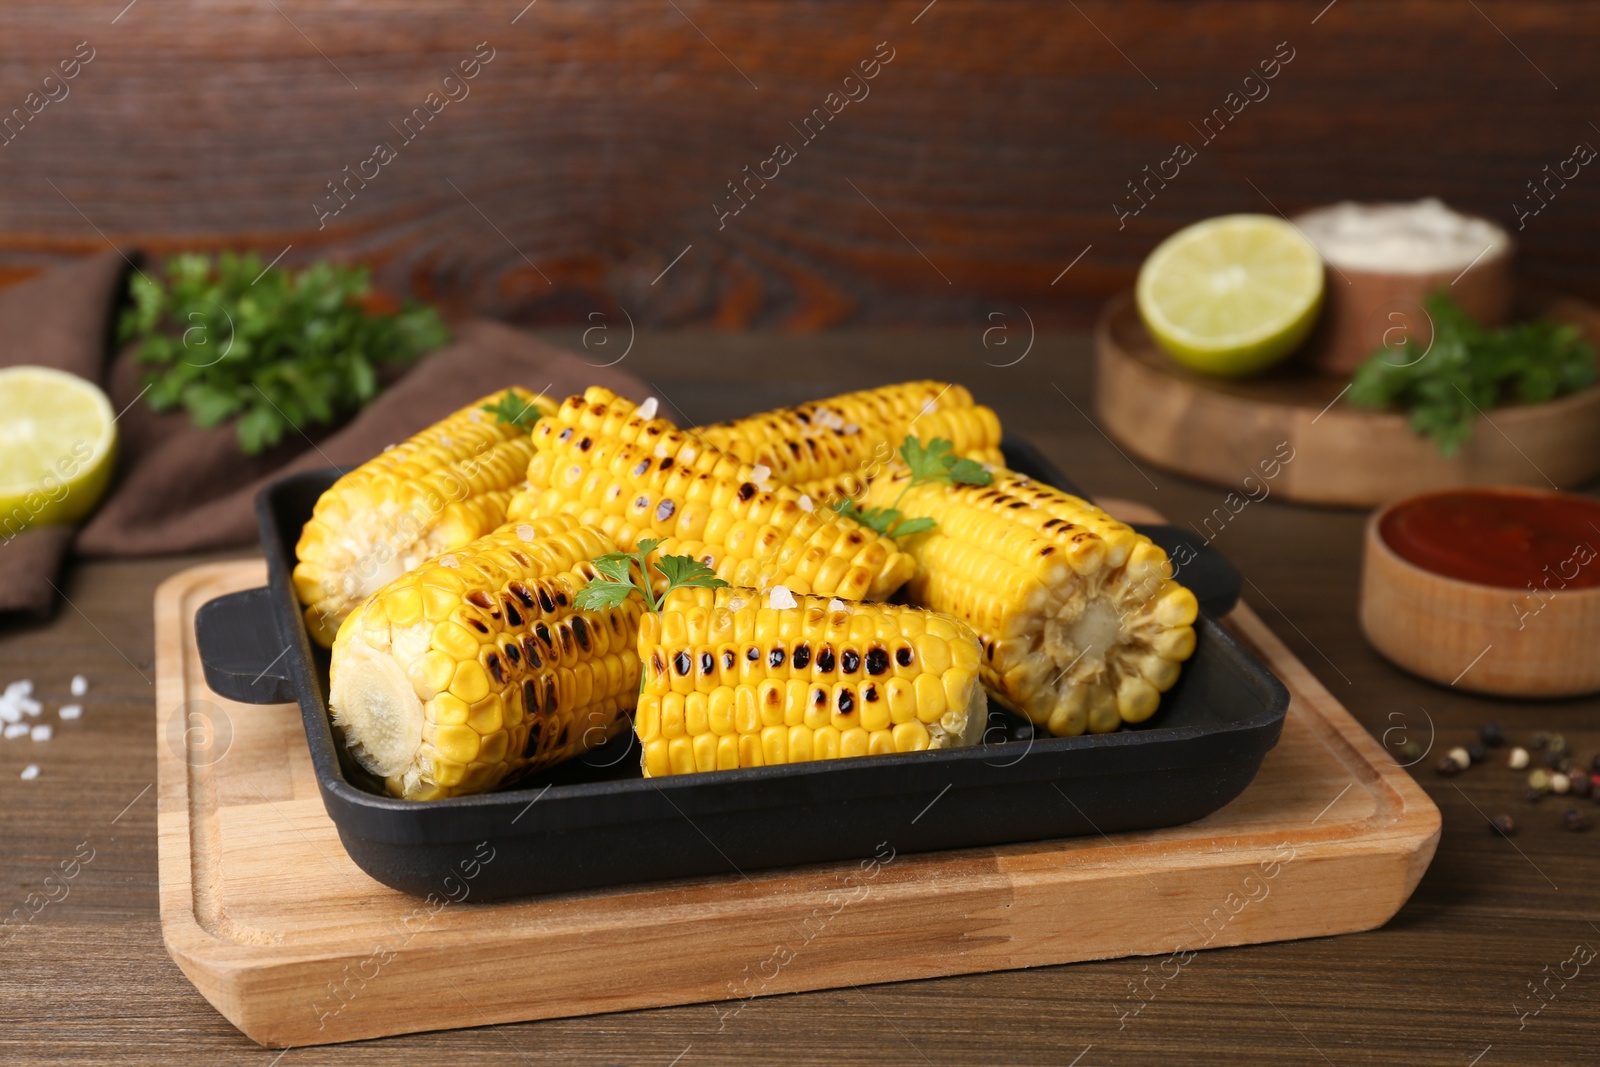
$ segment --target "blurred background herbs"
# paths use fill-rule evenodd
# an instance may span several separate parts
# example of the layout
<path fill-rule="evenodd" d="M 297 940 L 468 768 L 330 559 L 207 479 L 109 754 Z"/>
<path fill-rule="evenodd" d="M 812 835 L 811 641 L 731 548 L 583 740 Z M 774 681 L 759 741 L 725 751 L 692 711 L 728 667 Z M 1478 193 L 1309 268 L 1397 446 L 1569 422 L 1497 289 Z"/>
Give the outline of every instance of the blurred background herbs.
<path fill-rule="evenodd" d="M 168 259 L 162 282 L 141 271 L 130 276 L 130 304 L 118 323 L 121 342 L 140 341 L 137 361 L 153 368 L 142 376 L 147 401 L 157 412 L 184 408 L 198 427 L 209 428 L 233 420 L 240 450 L 251 455 L 273 446 L 289 431 L 330 424 L 360 409 L 380 391 L 380 368 L 407 364 L 450 339 L 446 327 L 433 307 L 410 300 L 393 313 L 371 312 L 369 270 L 319 262 L 302 270 L 268 269 L 259 256 L 223 254 L 215 259 L 192 253 Z"/>
<path fill-rule="evenodd" d="M 1424 302 L 1434 330 L 1431 344 L 1421 344 L 1409 337 L 1399 350 L 1381 349 L 1355 372 L 1348 394 L 1349 401 L 1360 406 L 1409 411 L 1412 431 L 1432 438 L 1443 455 L 1452 455 L 1472 437 L 1472 424 L 1476 414 L 1504 404 L 1544 402 L 1585 389 L 1596 380 L 1595 350 L 1582 340 L 1578 326 L 1539 319 L 1496 329 L 1483 327 L 1466 315 L 1450 296 L 1438 292 Z"/>

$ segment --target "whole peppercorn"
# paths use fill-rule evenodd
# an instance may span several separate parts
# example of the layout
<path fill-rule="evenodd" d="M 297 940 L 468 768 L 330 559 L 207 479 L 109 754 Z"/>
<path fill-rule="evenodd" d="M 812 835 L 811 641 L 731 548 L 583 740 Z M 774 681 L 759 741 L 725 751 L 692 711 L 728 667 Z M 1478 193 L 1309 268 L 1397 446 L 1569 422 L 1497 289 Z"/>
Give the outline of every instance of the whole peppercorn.
<path fill-rule="evenodd" d="M 1498 723 L 1490 722 L 1482 725 L 1479 732 L 1481 741 L 1490 748 L 1497 748 L 1502 746 L 1505 740 L 1503 728 Z"/>
<path fill-rule="evenodd" d="M 1458 774 L 1462 766 L 1449 756 L 1447 755 L 1439 758 L 1435 766 L 1436 773 L 1442 776 L 1452 776 Z"/>
<path fill-rule="evenodd" d="M 1569 831 L 1576 832 L 1586 831 L 1591 825 L 1589 818 L 1576 808 L 1569 808 L 1563 818 L 1564 827 Z"/>
<path fill-rule="evenodd" d="M 1551 775 L 1547 770 L 1537 769 L 1530 773 L 1527 779 L 1528 786 L 1541 792 L 1549 792 L 1551 785 Z"/>
<path fill-rule="evenodd" d="M 1424 753 L 1423 749 L 1416 741 L 1408 740 L 1398 747 L 1397 754 L 1405 761 L 1405 765 L 1409 766 L 1414 764 L 1421 759 Z"/>
<path fill-rule="evenodd" d="M 1512 837 L 1516 832 L 1515 822 L 1509 814 L 1501 814 L 1494 817 L 1491 821 L 1491 828 L 1502 837 Z"/>
<path fill-rule="evenodd" d="M 1474 764 L 1482 763 L 1487 757 L 1487 748 L 1482 742 L 1472 742 L 1465 747 L 1470 760 Z"/>
<path fill-rule="evenodd" d="M 1514 770 L 1520 770 L 1526 768 L 1530 761 L 1530 755 L 1527 749 L 1518 746 L 1511 749 L 1508 755 L 1507 766 Z"/>
<path fill-rule="evenodd" d="M 1558 795 L 1563 795 L 1569 792 L 1570 788 L 1570 779 L 1563 773 L 1556 772 L 1549 776 L 1549 785 L 1552 792 Z"/>
<path fill-rule="evenodd" d="M 1548 743 L 1548 748 L 1564 755 L 1570 751 L 1570 747 L 1563 735 L 1557 734 L 1551 734 Z"/>
<path fill-rule="evenodd" d="M 1593 780 L 1591 776 L 1581 771 L 1575 770 L 1568 774 L 1571 792 L 1574 796 L 1585 797 L 1591 796 L 1593 789 Z"/>
<path fill-rule="evenodd" d="M 1536 731 L 1532 736 L 1530 742 L 1530 747 L 1536 750 L 1544 750 L 1549 744 L 1551 735 L 1545 731 Z"/>
<path fill-rule="evenodd" d="M 1545 751 L 1543 758 L 1544 765 L 1551 770 L 1560 770 L 1571 763 L 1565 754 L 1552 748 Z"/>
<path fill-rule="evenodd" d="M 1529 803 L 1537 803 L 1543 798 L 1544 792 L 1530 785 L 1524 787 L 1524 799 Z"/>
<path fill-rule="evenodd" d="M 1458 746 L 1449 750 L 1447 757 L 1456 763 L 1459 769 L 1464 770 L 1471 766 L 1472 760 L 1466 748 Z"/>

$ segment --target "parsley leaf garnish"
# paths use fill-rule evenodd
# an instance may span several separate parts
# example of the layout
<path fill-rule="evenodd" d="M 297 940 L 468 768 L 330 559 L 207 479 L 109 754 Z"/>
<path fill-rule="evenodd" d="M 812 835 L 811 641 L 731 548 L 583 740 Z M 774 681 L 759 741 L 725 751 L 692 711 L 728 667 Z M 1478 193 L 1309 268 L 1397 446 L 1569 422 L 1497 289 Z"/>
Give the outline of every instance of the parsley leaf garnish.
<path fill-rule="evenodd" d="M 648 555 L 662 543 L 659 539 L 645 538 L 639 540 L 634 553 L 610 553 L 594 558 L 593 564 L 602 577 L 591 582 L 577 594 L 574 603 L 579 610 L 603 610 L 618 606 L 636 591 L 642 596 L 649 610 L 659 612 L 667 594 L 677 587 L 717 588 L 729 585 L 704 562 L 685 556 L 662 556 L 655 561 L 654 569 L 666 579 L 668 585 L 658 597 L 643 576 L 649 573 Z"/>
<path fill-rule="evenodd" d="M 1400 409 L 1409 412 L 1412 432 L 1430 437 L 1443 455 L 1450 456 L 1472 437 L 1472 425 L 1478 413 L 1507 402 L 1538 403 L 1585 389 L 1596 381 L 1595 354 L 1575 326 L 1542 319 L 1497 329 L 1483 327 L 1466 315 L 1453 299 L 1441 291 L 1426 299 L 1424 305 L 1433 325 L 1433 339 L 1427 347 L 1408 337 L 1397 352 L 1382 348 L 1355 371 L 1348 393 L 1349 402 L 1363 407 Z"/>
<path fill-rule="evenodd" d="M 532 400 L 524 401 L 519 398 L 515 391 L 508 389 L 492 403 L 481 405 L 482 410 L 494 415 L 499 423 L 512 425 L 525 430 L 531 430 L 541 417 L 541 413 Z"/>
<path fill-rule="evenodd" d="M 150 368 L 142 377 L 148 403 L 156 412 L 184 408 L 197 426 L 207 428 L 233 421 L 240 450 L 250 455 L 275 445 L 288 433 L 316 424 L 328 425 L 362 407 L 379 393 L 381 368 L 409 363 L 450 339 L 436 310 L 412 301 L 391 311 L 377 310 L 366 268 L 317 263 L 303 270 L 269 269 L 259 256 L 224 254 L 216 258 L 189 253 L 168 259 L 163 280 L 135 271 L 129 282 L 131 303 L 119 319 L 118 340 L 141 342 L 135 360 Z"/>
<path fill-rule="evenodd" d="M 831 505 L 836 512 L 884 535 L 900 538 L 936 528 L 936 521 L 927 517 L 905 518 L 898 507 L 906 492 L 914 486 L 938 482 L 952 484 L 990 485 L 993 475 L 981 464 L 971 459 L 954 455 L 952 441 L 935 437 L 924 446 L 915 436 L 907 435 L 899 452 L 912 475 L 892 505 L 862 510 L 850 497 Z"/>

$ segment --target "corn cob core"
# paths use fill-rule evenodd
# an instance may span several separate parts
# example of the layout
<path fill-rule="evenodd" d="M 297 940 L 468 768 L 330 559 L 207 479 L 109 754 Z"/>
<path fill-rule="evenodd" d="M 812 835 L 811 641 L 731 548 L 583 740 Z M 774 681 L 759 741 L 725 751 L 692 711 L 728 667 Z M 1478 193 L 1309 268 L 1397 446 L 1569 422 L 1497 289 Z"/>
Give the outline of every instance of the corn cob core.
<path fill-rule="evenodd" d="M 1170 562 L 1161 548 L 1088 502 L 1002 469 L 989 486 L 929 484 L 909 489 L 899 505 L 906 515 L 933 517 L 938 527 L 904 539 L 920 568 L 906 588 L 912 602 L 951 614 L 973 626 L 984 646 L 982 680 L 1002 703 L 1060 736 L 1115 730 L 1122 722 L 1142 722 L 1156 712 L 1161 694 L 1171 688 L 1195 646 L 1194 622 L 1199 607 L 1193 593 L 1173 581 Z M 910 477 L 903 469 L 874 481 L 867 495 L 868 506 L 891 505 Z"/>
<path fill-rule="evenodd" d="M 646 675 L 635 718 L 645 777 L 971 745 L 980 739 L 986 724 L 986 701 L 978 677 L 980 649 L 972 629 L 951 617 L 903 605 L 846 602 L 773 590 L 684 588 L 669 592 L 659 614 L 646 613 L 640 622 L 639 651 Z"/>
<path fill-rule="evenodd" d="M 636 646 L 640 601 L 633 597 L 614 609 L 586 613 L 572 608 L 576 594 L 596 576 L 590 559 L 616 548 L 604 534 L 562 515 L 504 528 L 423 564 L 375 593 L 341 627 L 332 652 L 330 711 L 352 755 L 365 769 L 385 779 L 390 794 L 411 799 L 432 799 L 480 792 L 603 743 L 626 725 L 622 712 L 635 706 L 640 677 Z"/>
<path fill-rule="evenodd" d="M 775 479 L 825 503 L 861 494 L 867 482 L 893 460 L 905 437 L 912 434 L 925 444 L 935 438 L 951 440 L 954 454 L 997 465 L 1001 464 L 999 419 L 990 408 L 976 404 L 966 387 L 936 381 L 914 381 L 851 393 L 698 428 L 692 431 L 708 443 L 743 462 L 769 466 Z"/>
<path fill-rule="evenodd" d="M 508 519 L 566 513 L 602 529 L 627 551 L 643 537 L 663 539 L 659 554 L 689 556 L 706 562 L 729 584 L 762 589 L 781 584 L 797 592 L 855 600 L 887 597 L 911 575 L 915 565 L 894 541 L 804 498 L 800 491 L 767 482 L 770 473 L 744 464 L 660 419 L 639 418 L 634 404 L 596 386 L 564 402 L 555 417 L 541 420 L 532 433 L 536 453 L 527 467 L 529 486 L 509 507 Z"/>
<path fill-rule="evenodd" d="M 330 647 L 341 622 L 370 594 L 432 556 L 464 544 L 495 529 L 504 521 L 506 508 L 522 480 L 533 449 L 525 430 L 482 410 L 482 404 L 503 395 L 503 391 L 472 404 L 342 476 L 319 498 L 298 542 L 293 583 L 313 640 Z M 554 402 L 513 387 L 510 391 L 545 414 L 554 410 Z"/>

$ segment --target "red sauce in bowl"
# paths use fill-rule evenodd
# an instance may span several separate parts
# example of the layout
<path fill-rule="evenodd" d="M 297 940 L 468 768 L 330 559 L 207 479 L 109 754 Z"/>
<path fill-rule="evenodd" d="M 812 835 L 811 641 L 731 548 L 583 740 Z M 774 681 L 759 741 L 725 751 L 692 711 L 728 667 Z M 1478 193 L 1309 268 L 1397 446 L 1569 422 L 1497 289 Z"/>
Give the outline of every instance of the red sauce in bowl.
<path fill-rule="evenodd" d="M 1579 589 L 1600 587 L 1600 500 L 1564 493 L 1483 489 L 1466 489 L 1418 496 L 1394 506 L 1380 520 L 1379 535 L 1398 556 L 1433 573 L 1477 584 L 1516 589 Z"/>

